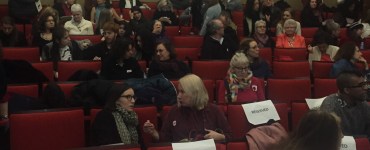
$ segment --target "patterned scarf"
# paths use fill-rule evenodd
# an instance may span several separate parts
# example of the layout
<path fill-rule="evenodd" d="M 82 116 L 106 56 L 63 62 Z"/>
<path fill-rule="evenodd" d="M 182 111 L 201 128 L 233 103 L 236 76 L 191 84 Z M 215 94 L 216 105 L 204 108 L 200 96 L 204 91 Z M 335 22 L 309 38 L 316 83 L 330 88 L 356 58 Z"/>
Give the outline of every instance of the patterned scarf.
<path fill-rule="evenodd" d="M 133 111 L 128 111 L 120 107 L 117 107 L 115 111 L 112 112 L 113 115 L 115 120 L 118 132 L 120 136 L 121 140 L 124 144 L 138 144 L 138 135 L 137 131 L 138 119 L 136 113 Z"/>
<path fill-rule="evenodd" d="M 238 79 L 237 75 L 233 73 L 232 74 L 230 68 L 227 73 L 227 79 L 229 86 L 231 98 L 232 102 L 236 102 L 237 101 L 237 97 L 239 89 L 242 89 L 249 88 L 250 84 L 251 84 L 251 80 L 252 76 L 253 76 L 252 71 L 248 70 L 248 74 L 247 77 L 240 79 Z M 227 104 L 228 102 L 228 98 L 226 97 L 225 100 Z M 226 95 L 228 94 L 226 90 L 225 92 L 225 96 Z"/>

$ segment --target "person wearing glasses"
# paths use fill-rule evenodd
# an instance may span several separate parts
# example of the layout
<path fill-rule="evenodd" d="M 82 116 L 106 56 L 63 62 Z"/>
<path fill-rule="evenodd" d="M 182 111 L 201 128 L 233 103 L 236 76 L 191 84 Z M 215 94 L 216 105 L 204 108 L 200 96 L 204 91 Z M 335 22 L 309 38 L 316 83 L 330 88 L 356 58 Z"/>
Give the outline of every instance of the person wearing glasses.
<path fill-rule="evenodd" d="M 107 96 L 107 100 L 103 110 L 97 113 L 96 117 L 92 125 L 92 145 L 103 145 L 120 143 L 127 144 L 138 144 L 142 141 L 138 132 L 138 128 L 139 124 L 137 115 L 133 109 L 136 100 L 134 90 L 126 84 L 114 84 L 108 92 Z"/>
<path fill-rule="evenodd" d="M 247 57 L 249 61 L 249 67 L 252 72 L 254 77 L 263 78 L 268 78 L 271 76 L 271 72 L 270 67 L 266 60 L 265 60 L 259 56 L 259 48 L 257 43 L 254 39 L 248 38 L 246 38 L 241 41 L 239 46 L 241 51 L 243 51 Z"/>
<path fill-rule="evenodd" d="M 255 22 L 255 31 L 253 35 L 253 39 L 257 42 L 259 48 L 273 48 L 275 47 L 275 43 L 273 39 L 270 36 L 268 32 L 267 34 L 267 25 L 265 21 L 263 20 L 259 20 Z"/>
<path fill-rule="evenodd" d="M 155 140 L 164 142 L 194 141 L 208 139 L 213 139 L 216 141 L 228 141 L 231 136 L 231 130 L 229 125 L 223 112 L 221 112 L 217 105 L 210 103 L 207 91 L 201 78 L 193 74 L 189 74 L 179 79 L 177 101 L 177 105 L 172 106 L 166 117 L 163 121 L 162 129 L 159 133 L 150 121 L 145 122 L 143 128 L 144 132 L 150 134 Z"/>
<path fill-rule="evenodd" d="M 230 66 L 224 81 L 224 86 L 220 86 L 218 93 L 219 93 L 219 100 L 225 99 L 225 103 L 238 102 L 255 102 L 261 100 L 265 100 L 264 85 L 255 77 L 253 77 L 253 73 L 249 68 L 249 61 L 246 55 L 241 52 L 237 52 L 232 58 L 230 62 Z"/>
<path fill-rule="evenodd" d="M 370 139 L 370 107 L 367 101 L 368 99 L 367 93 L 369 88 L 369 83 L 361 72 L 357 70 L 342 71 L 336 79 L 337 89 L 338 87 L 338 93 L 332 94 L 326 97 L 321 105 L 320 110 L 328 112 L 332 112 L 339 116 L 341 120 L 341 126 L 343 134 L 347 136 L 365 135 Z"/>
<path fill-rule="evenodd" d="M 354 42 L 347 42 L 340 46 L 340 47 L 337 53 L 334 57 L 334 63 L 331 69 L 330 76 L 333 78 L 337 77 L 339 74 L 341 72 L 345 70 L 357 70 L 361 69 L 357 67 L 356 64 L 357 63 L 362 63 L 365 69 L 363 72 L 365 74 L 369 73 L 369 68 L 366 59 L 363 57 L 361 52 Z"/>

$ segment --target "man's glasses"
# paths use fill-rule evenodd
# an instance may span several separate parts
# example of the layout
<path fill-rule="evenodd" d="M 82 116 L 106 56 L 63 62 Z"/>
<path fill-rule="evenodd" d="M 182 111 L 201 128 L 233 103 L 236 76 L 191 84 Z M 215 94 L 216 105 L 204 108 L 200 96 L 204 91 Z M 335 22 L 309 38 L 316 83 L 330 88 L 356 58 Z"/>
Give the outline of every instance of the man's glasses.
<path fill-rule="evenodd" d="M 132 99 L 136 100 L 138 98 L 134 95 L 122 95 L 119 97 L 123 97 L 126 98 L 126 99 L 131 101 Z"/>
<path fill-rule="evenodd" d="M 358 85 L 346 87 L 349 88 L 357 88 L 361 87 L 362 89 L 366 89 L 365 90 L 370 88 L 370 82 L 362 82 L 358 84 Z"/>

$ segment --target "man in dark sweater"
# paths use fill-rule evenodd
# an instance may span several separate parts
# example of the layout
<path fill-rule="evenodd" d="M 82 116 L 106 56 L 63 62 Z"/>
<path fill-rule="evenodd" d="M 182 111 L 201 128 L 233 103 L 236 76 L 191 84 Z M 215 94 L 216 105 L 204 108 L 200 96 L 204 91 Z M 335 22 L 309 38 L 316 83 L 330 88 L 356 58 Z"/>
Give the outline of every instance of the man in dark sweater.
<path fill-rule="evenodd" d="M 201 59 L 230 59 L 238 48 L 238 45 L 229 38 L 228 37 L 224 37 L 224 29 L 225 29 L 224 25 L 221 20 L 217 19 L 214 19 L 207 24 L 207 32 L 205 36 L 204 35 L 204 40 L 201 52 Z"/>
<path fill-rule="evenodd" d="M 338 93 L 330 95 L 324 99 L 320 109 L 324 111 L 333 112 L 341 118 L 341 125 L 343 134 L 347 136 L 351 136 L 364 135 L 368 138 L 370 137 L 370 105 L 366 102 L 367 98 L 367 92 L 369 84 L 365 79 L 361 72 L 355 71 L 344 71 L 340 73 L 336 80 L 338 89 L 339 89 Z"/>

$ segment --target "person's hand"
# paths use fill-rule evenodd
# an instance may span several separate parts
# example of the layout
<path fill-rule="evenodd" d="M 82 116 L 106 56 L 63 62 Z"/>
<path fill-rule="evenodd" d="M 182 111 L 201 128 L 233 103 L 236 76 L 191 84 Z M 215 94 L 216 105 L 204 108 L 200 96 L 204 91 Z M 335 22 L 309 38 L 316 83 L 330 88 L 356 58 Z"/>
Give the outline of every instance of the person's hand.
<path fill-rule="evenodd" d="M 150 134 L 155 140 L 159 140 L 159 135 L 155 128 L 153 123 L 152 123 L 148 120 L 144 123 L 143 127 L 143 131 L 146 133 Z"/>
<path fill-rule="evenodd" d="M 367 61 L 364 57 L 360 57 L 359 59 L 358 57 L 358 62 L 363 63 L 364 67 L 365 65 L 365 70 L 366 70 L 370 69 L 368 67 Z"/>
<path fill-rule="evenodd" d="M 146 9 L 151 10 L 151 9 L 147 4 L 143 4 L 143 5 Z"/>
<path fill-rule="evenodd" d="M 131 10 L 129 12 L 130 19 L 133 19 L 133 14 Z"/>
<path fill-rule="evenodd" d="M 266 21 L 269 22 L 270 22 L 270 17 L 272 16 L 268 15 L 265 15 Z"/>
<path fill-rule="evenodd" d="M 312 53 L 313 51 L 313 47 L 309 44 L 307 49 L 309 53 Z"/>
<path fill-rule="evenodd" d="M 170 24 L 173 22 L 169 19 L 171 18 L 165 17 L 160 17 L 162 18 L 157 19 L 162 22 L 166 22 Z"/>
<path fill-rule="evenodd" d="M 96 56 L 92 59 L 96 61 L 98 60 L 101 60 L 101 57 Z"/>
<path fill-rule="evenodd" d="M 214 131 L 212 130 L 205 129 L 205 131 L 206 131 L 209 133 L 204 136 L 204 139 L 213 139 L 217 141 L 220 140 L 225 140 L 225 135 L 222 134 Z"/>

